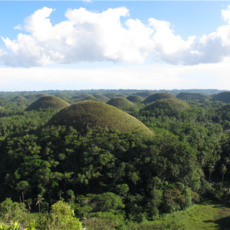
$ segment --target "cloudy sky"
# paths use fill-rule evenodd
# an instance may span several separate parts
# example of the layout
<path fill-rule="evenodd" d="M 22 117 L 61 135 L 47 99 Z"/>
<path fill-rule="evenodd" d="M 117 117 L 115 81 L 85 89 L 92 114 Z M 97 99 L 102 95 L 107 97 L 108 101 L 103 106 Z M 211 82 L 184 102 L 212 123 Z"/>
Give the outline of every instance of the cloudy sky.
<path fill-rule="evenodd" d="M 20 1 L 14 2 L 0 1 L 0 91 L 11 91 L 60 89 L 137 89 L 225 89 L 230 90 L 230 2 L 226 1 L 143 1 L 44 1 L 37 2 L 29 1 Z"/>

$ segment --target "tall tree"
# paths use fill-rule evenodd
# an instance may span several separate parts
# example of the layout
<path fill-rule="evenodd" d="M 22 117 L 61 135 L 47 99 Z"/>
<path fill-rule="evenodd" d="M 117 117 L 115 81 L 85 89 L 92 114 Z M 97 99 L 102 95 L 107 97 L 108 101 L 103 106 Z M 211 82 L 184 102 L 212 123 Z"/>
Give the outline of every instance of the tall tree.
<path fill-rule="evenodd" d="M 25 202 L 24 199 L 24 193 L 28 190 L 30 186 L 28 182 L 26 181 L 22 181 L 18 183 L 16 187 L 17 192 L 18 191 L 22 191 L 22 196 L 23 202 Z"/>
<path fill-rule="evenodd" d="M 37 195 L 36 204 L 37 206 L 38 204 L 39 210 L 39 215 L 40 213 L 40 204 L 44 203 L 42 202 L 44 199 L 44 197 L 43 199 L 41 195 Z"/>

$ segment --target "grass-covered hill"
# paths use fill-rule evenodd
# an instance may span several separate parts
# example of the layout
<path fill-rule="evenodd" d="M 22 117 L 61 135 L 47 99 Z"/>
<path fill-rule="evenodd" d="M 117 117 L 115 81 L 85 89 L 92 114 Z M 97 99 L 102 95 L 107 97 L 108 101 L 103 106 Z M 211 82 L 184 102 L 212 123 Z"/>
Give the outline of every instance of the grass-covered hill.
<path fill-rule="evenodd" d="M 83 94 L 79 94 L 72 97 L 73 100 L 80 100 L 89 96 L 92 96 L 90 94 L 84 93 Z"/>
<path fill-rule="evenodd" d="M 26 98 L 20 95 L 16 96 L 13 100 L 15 101 L 19 101 L 26 100 Z"/>
<path fill-rule="evenodd" d="M 143 92 L 138 92 L 134 94 L 140 96 L 142 96 L 140 97 L 146 98 L 153 94 L 155 92 L 149 91 L 141 91 Z"/>
<path fill-rule="evenodd" d="M 220 92 L 222 93 L 212 95 L 212 99 L 216 101 L 221 101 L 226 103 L 230 103 L 230 91 L 228 92 Z"/>
<path fill-rule="evenodd" d="M 170 93 L 156 93 L 154 94 L 153 94 L 147 97 L 143 102 L 145 104 L 151 103 L 161 99 L 171 98 L 175 98 L 175 95 Z"/>
<path fill-rule="evenodd" d="M 101 101 L 106 102 L 110 99 L 105 96 L 101 94 L 94 94 L 93 96 Z"/>
<path fill-rule="evenodd" d="M 167 99 L 163 99 L 157 100 L 157 101 L 150 104 L 145 107 L 144 107 L 143 111 L 165 111 L 163 112 L 167 114 L 169 113 L 173 113 L 179 111 L 184 111 L 190 109 L 190 107 L 188 103 L 184 101 L 177 98 L 165 98 Z"/>
<path fill-rule="evenodd" d="M 145 99 L 140 96 L 136 95 L 131 95 L 127 97 L 127 101 L 128 100 L 134 103 L 139 103 L 143 101 Z"/>
<path fill-rule="evenodd" d="M 93 101 L 97 101 L 99 100 L 95 97 L 91 95 L 88 96 L 80 100 L 81 101 L 92 100 Z"/>
<path fill-rule="evenodd" d="M 38 93 L 40 94 L 36 94 L 36 98 L 38 98 L 46 96 L 51 96 L 49 94 L 43 93 Z"/>
<path fill-rule="evenodd" d="M 30 95 L 25 95 L 24 97 L 29 100 L 31 100 L 36 99 L 36 95 L 32 94 L 28 94 Z"/>
<path fill-rule="evenodd" d="M 210 98 L 209 96 L 198 93 L 196 93 L 182 92 L 178 94 L 177 97 L 178 98 L 182 100 L 184 100 L 190 102 L 195 101 L 199 101 L 204 102 L 209 100 Z"/>
<path fill-rule="evenodd" d="M 3 110 L 4 108 L 0 106 L 0 110 Z"/>
<path fill-rule="evenodd" d="M 27 111 L 43 109 L 47 109 L 49 108 L 56 109 L 61 109 L 66 107 L 70 105 L 70 104 L 63 100 L 57 97 L 53 96 L 45 96 L 40 98 L 34 102 L 24 110 Z"/>
<path fill-rule="evenodd" d="M 106 103 L 108 104 L 118 108 L 130 108 L 134 106 L 134 104 L 125 98 L 121 97 L 116 97 L 111 99 Z"/>
<path fill-rule="evenodd" d="M 103 128 L 116 129 L 122 132 L 131 131 L 137 129 L 147 134 L 152 134 L 152 131 L 148 128 L 141 122 L 132 116 L 118 109 L 113 106 L 100 102 L 92 101 L 83 101 L 75 103 L 68 107 L 63 109 L 56 114 L 49 120 L 45 126 L 53 126 L 51 125 L 57 126 L 59 125 L 72 126 L 78 131 L 83 131 L 87 128 L 91 128 L 98 127 Z"/>

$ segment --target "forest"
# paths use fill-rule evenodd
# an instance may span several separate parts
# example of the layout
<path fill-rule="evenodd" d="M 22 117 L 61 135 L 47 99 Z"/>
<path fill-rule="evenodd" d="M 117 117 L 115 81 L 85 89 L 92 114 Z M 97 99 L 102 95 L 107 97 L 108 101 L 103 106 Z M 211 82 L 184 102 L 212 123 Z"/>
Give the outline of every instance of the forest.
<path fill-rule="evenodd" d="M 0 92 L 0 229 L 80 229 L 94 230 L 117 229 L 123 230 L 154 229 L 198 229 L 194 224 L 200 220 L 209 229 L 230 229 L 230 202 L 230 91 L 208 90 L 123 90 L 102 90 L 48 91 Z M 218 215 L 210 221 L 196 218 L 199 211 L 211 206 L 214 208 L 219 207 Z M 188 215 L 190 219 L 183 219 L 182 215 Z"/>

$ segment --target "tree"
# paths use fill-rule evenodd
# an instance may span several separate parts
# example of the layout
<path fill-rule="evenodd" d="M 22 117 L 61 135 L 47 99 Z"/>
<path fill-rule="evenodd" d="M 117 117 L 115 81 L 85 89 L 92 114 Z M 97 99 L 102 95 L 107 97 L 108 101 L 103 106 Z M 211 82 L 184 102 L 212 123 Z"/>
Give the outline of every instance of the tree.
<path fill-rule="evenodd" d="M 24 201 L 27 202 L 29 214 L 30 212 L 32 203 L 32 199 L 30 198 L 27 200 Z"/>
<path fill-rule="evenodd" d="M 220 172 L 222 173 L 222 185 L 224 185 L 224 174 L 226 173 L 227 169 L 227 168 L 223 163 L 220 168 Z"/>
<path fill-rule="evenodd" d="M 22 181 L 18 183 L 16 187 L 17 192 L 18 191 L 22 191 L 22 195 L 23 202 L 25 202 L 24 199 L 24 194 L 23 193 L 24 193 L 28 190 L 30 186 L 28 182 L 26 181 Z"/>
<path fill-rule="evenodd" d="M 210 184 L 211 177 L 211 173 L 215 171 L 215 165 L 211 165 L 210 167 L 209 165 L 209 182 Z"/>
<path fill-rule="evenodd" d="M 36 205 L 38 205 L 39 209 L 39 215 L 40 213 L 40 204 L 44 202 L 41 202 L 45 199 L 41 197 L 43 196 L 39 195 L 38 195 L 36 200 L 36 202 L 37 200 Z"/>

